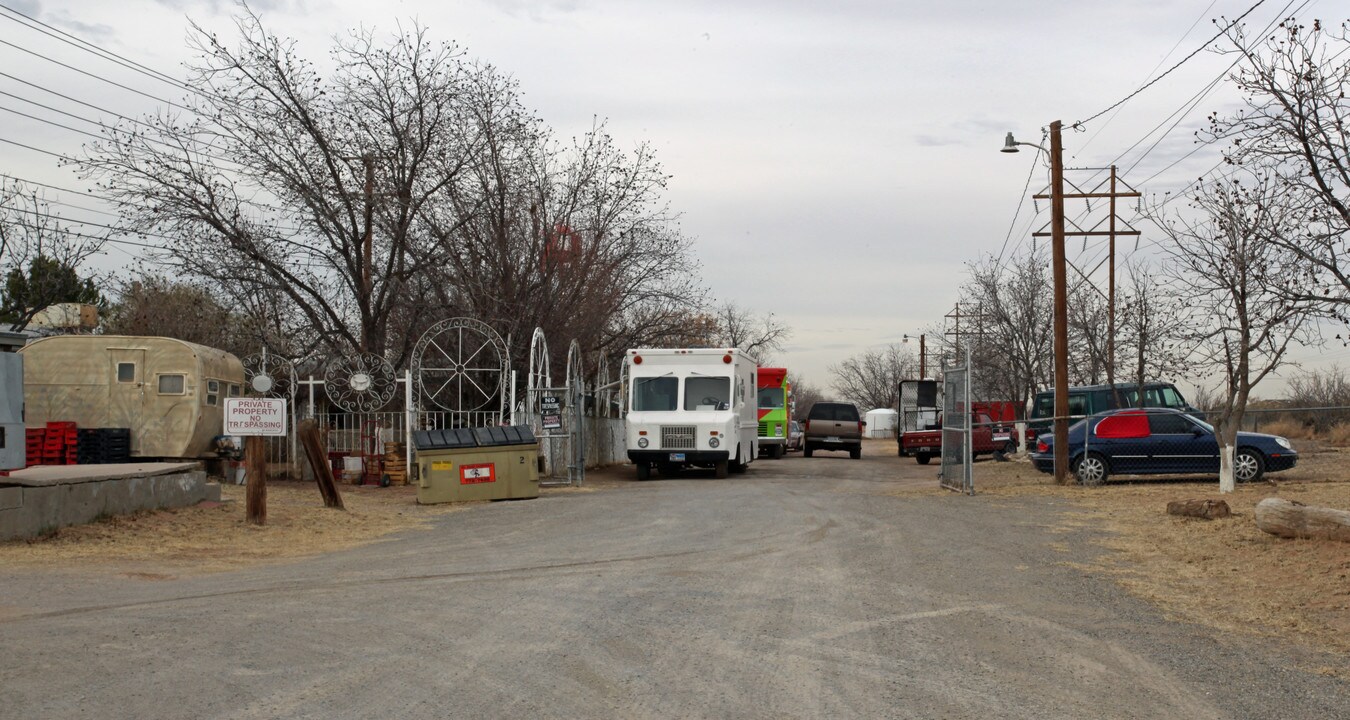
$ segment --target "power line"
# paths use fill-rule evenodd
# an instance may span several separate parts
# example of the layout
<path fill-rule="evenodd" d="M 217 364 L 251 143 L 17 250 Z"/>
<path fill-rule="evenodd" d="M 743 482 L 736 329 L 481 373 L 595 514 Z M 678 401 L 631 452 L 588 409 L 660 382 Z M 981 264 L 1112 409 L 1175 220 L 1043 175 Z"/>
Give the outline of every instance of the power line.
<path fill-rule="evenodd" d="M 1080 128 L 1085 124 L 1094 120 L 1129 101 L 1177 69 L 1204 50 L 1213 42 L 1217 40 L 1233 27 L 1263 4 L 1267 0 L 1257 0 L 1257 2 L 1241 15 L 1222 29 L 1216 35 L 1168 69 L 1130 94 L 1103 110 L 1085 119 L 1073 123 L 1070 127 L 1076 129 Z"/>
<path fill-rule="evenodd" d="M 198 114 L 197 110 L 137 89 L 63 62 L 13 43 L 0 39 L 0 45 L 4 45 L 80 74 L 116 87 L 191 113 Z"/>

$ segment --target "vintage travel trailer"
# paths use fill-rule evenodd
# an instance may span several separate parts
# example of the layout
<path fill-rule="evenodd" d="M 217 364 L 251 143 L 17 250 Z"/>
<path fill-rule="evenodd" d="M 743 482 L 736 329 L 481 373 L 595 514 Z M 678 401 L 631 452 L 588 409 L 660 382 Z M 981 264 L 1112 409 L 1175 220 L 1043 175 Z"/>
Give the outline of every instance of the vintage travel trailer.
<path fill-rule="evenodd" d="M 637 479 L 646 479 L 654 467 L 665 476 L 689 465 L 714 468 L 719 479 L 731 471 L 742 472 L 758 455 L 757 361 L 737 349 L 636 349 L 626 352 L 629 406 L 625 426 L 627 456 L 636 465 Z"/>
<path fill-rule="evenodd" d="M 24 360 L 25 419 L 29 426 L 39 426 L 50 421 L 73 421 L 81 428 L 130 428 L 131 456 L 141 458 L 214 458 L 213 439 L 222 433 L 224 398 L 242 395 L 245 373 L 240 359 L 227 352 L 171 338 L 98 335 L 61 335 L 34 340 L 21 350 Z"/>

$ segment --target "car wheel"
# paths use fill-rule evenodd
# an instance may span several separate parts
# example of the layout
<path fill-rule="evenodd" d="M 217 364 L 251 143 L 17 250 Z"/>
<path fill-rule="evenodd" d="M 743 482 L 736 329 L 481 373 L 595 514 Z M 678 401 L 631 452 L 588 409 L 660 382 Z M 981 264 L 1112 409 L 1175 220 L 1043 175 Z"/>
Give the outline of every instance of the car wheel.
<path fill-rule="evenodd" d="M 1077 461 L 1073 467 L 1073 471 L 1080 484 L 1086 486 L 1099 486 L 1107 480 L 1109 473 L 1109 469 L 1106 459 L 1098 453 L 1088 453 Z"/>
<path fill-rule="evenodd" d="M 804 457 L 808 458 L 812 457 L 813 453 L 813 448 L 810 444 L 806 444 L 803 451 Z"/>
<path fill-rule="evenodd" d="M 636 479 L 639 481 L 644 481 L 650 479 L 651 466 L 645 462 L 641 462 L 636 465 Z"/>
<path fill-rule="evenodd" d="M 861 447 L 849 449 L 851 459 L 860 459 L 861 455 Z"/>
<path fill-rule="evenodd" d="M 1237 450 L 1234 463 L 1234 474 L 1237 482 L 1253 482 L 1259 480 L 1263 475 L 1265 468 L 1264 458 L 1259 452 L 1246 448 Z"/>
<path fill-rule="evenodd" d="M 714 466 L 715 473 L 715 477 L 719 479 L 724 479 L 728 477 L 729 471 L 729 463 L 726 459 L 721 461 L 717 461 Z"/>
<path fill-rule="evenodd" d="M 929 465 L 932 456 L 928 454 L 917 454 L 915 457 L 917 463 L 921 465 Z"/>
<path fill-rule="evenodd" d="M 1005 445 L 1002 452 L 1006 455 L 1014 455 L 1017 451 L 1017 444 L 1013 441 L 1008 441 Z"/>

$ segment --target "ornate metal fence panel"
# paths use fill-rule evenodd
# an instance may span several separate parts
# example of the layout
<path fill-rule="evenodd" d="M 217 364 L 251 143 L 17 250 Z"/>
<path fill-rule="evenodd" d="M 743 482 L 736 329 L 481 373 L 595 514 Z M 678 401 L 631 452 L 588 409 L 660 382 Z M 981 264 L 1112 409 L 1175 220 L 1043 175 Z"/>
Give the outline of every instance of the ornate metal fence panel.
<path fill-rule="evenodd" d="M 970 358 L 967 350 L 965 366 L 946 368 L 943 375 L 942 436 L 940 483 L 942 487 L 967 494 L 974 494 L 972 468 L 970 384 Z"/>

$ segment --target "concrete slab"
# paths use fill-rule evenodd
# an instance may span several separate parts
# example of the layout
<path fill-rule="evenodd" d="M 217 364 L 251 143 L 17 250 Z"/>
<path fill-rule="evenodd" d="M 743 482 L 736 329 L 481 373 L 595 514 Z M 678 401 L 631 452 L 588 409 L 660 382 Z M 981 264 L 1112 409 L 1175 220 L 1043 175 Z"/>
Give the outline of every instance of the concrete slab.
<path fill-rule="evenodd" d="M 195 463 L 152 463 L 139 473 L 130 472 L 136 465 L 59 467 L 28 469 L 47 471 L 19 479 L 27 484 L 0 487 L 0 541 L 32 537 L 66 526 L 86 523 L 101 517 L 164 508 L 187 507 L 206 500 L 220 501 L 220 485 L 207 481 L 205 472 Z M 85 473 L 71 472 L 78 467 L 85 467 Z"/>
<path fill-rule="evenodd" d="M 172 474 L 183 473 L 202 469 L 200 463 L 193 461 L 183 462 L 155 462 L 85 465 L 35 466 L 11 472 L 8 477 L 0 477 L 0 487 L 9 486 L 40 487 Z"/>

